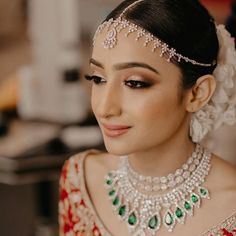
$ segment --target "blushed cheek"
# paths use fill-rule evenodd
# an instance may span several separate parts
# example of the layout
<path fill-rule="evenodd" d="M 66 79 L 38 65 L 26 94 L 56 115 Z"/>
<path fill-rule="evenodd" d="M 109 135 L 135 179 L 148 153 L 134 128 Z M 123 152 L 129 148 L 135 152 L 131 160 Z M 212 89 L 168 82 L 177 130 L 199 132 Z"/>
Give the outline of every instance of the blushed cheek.
<path fill-rule="evenodd" d="M 173 125 L 174 124 L 170 124 L 175 122 L 175 118 L 174 118 L 177 114 L 179 109 L 177 104 L 176 103 L 177 101 L 167 97 L 158 98 L 156 97 L 157 98 L 152 98 L 141 102 L 136 104 L 136 107 L 137 119 L 143 124 L 147 127 L 151 128 L 157 126 L 161 129 L 165 126 Z"/>
<path fill-rule="evenodd" d="M 96 108 L 98 105 L 98 96 L 96 96 L 96 95 L 93 89 L 92 88 L 91 95 L 91 107 L 94 114 L 96 117 Z"/>
<path fill-rule="evenodd" d="M 156 97 L 150 97 L 149 99 L 145 99 L 140 101 L 137 101 L 136 99 L 135 106 L 139 112 L 139 113 L 142 117 L 146 117 L 146 119 L 155 119 L 156 117 L 161 115 L 161 113 L 165 112 L 166 108 L 166 104 L 161 101 L 163 100 Z"/>

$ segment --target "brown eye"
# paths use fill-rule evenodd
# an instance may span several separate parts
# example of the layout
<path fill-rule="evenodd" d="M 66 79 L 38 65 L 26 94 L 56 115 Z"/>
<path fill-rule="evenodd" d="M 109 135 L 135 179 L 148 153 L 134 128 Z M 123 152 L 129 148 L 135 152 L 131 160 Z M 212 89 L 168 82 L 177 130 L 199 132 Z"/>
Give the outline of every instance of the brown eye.
<path fill-rule="evenodd" d="M 128 80 L 130 81 L 126 81 L 125 84 L 126 85 L 129 87 L 133 89 L 136 89 L 147 88 L 151 86 L 149 83 L 141 81 L 133 80 Z"/>
<path fill-rule="evenodd" d="M 101 77 L 97 76 L 93 75 L 94 76 L 85 75 L 85 79 L 89 81 L 92 81 L 96 84 L 104 83 L 106 81 Z"/>

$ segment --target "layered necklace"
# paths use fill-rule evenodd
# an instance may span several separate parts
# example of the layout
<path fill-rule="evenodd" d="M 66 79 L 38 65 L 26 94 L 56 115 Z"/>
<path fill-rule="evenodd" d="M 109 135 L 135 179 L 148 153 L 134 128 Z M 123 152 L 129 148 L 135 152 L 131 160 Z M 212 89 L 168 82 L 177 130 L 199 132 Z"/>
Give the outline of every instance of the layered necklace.
<path fill-rule="evenodd" d="M 141 175 L 134 170 L 129 163 L 127 156 L 121 156 L 118 169 L 108 173 L 105 178 L 105 185 L 114 210 L 120 219 L 126 222 L 129 230 L 131 234 L 136 236 L 155 235 L 159 229 L 163 226 L 170 232 L 172 232 L 177 223 L 184 224 L 187 217 L 194 215 L 194 208 L 200 208 L 203 199 L 210 199 L 209 191 L 203 185 L 211 167 L 211 153 L 206 149 L 197 144 L 194 151 L 185 164 L 179 169 L 167 176 L 155 177 L 145 176 Z"/>

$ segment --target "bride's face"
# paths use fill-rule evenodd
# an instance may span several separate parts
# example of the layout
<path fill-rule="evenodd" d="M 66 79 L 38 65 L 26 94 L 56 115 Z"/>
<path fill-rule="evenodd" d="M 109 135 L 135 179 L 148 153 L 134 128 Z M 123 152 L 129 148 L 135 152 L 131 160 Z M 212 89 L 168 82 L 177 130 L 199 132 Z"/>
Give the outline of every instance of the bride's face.
<path fill-rule="evenodd" d="M 104 49 L 102 43 L 105 37 L 105 33 L 100 34 L 96 39 L 93 51 L 90 65 L 92 75 L 95 76 L 92 88 L 92 108 L 103 134 L 104 141 L 108 152 L 118 155 L 127 154 L 152 148 L 170 140 L 171 138 L 178 137 L 177 133 L 181 133 L 187 136 L 188 123 L 187 121 L 188 113 L 185 108 L 185 104 L 184 93 L 181 87 L 181 73 L 179 68 L 165 59 L 160 57 L 160 53 L 157 49 L 155 53 L 151 51 L 151 45 L 144 48 L 142 38 L 137 42 L 132 34 L 128 38 L 121 32 L 118 37 L 118 44 L 112 49 Z"/>

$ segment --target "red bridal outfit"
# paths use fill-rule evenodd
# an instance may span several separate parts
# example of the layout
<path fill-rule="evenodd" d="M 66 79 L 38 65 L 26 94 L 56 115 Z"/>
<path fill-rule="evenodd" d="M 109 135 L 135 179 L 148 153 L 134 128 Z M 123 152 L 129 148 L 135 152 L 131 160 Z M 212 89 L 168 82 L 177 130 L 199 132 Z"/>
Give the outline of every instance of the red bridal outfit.
<path fill-rule="evenodd" d="M 87 191 L 85 186 L 84 171 L 84 160 L 87 155 L 91 153 L 98 153 L 101 151 L 95 150 L 89 150 L 78 154 L 70 158 L 65 164 L 61 173 L 60 186 L 59 218 L 60 230 L 60 236 L 112 236 L 102 223 L 98 216 L 90 199 Z M 236 211 L 235 213 L 222 221 L 219 224 L 205 232 L 198 236 L 232 236 L 236 235 Z"/>

